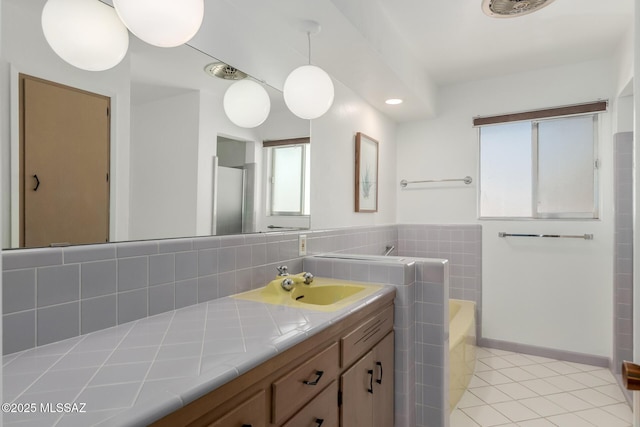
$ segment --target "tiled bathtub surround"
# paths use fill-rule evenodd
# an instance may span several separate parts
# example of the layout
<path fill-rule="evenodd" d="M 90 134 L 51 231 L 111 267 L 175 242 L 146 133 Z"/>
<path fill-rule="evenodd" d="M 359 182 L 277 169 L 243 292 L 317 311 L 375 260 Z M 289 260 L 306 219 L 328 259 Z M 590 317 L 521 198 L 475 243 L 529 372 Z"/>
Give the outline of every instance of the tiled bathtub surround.
<path fill-rule="evenodd" d="M 416 425 L 415 396 L 415 380 L 416 376 L 415 351 L 415 324 L 413 320 L 415 316 L 415 262 L 400 262 L 393 258 L 378 260 L 365 260 L 310 257 L 304 259 L 304 269 L 310 271 L 319 276 L 347 280 L 376 283 L 393 284 L 396 288 L 394 328 L 395 334 L 395 427 L 410 427 Z"/>
<path fill-rule="evenodd" d="M 425 259 L 416 262 L 416 285 L 415 314 L 416 334 L 415 338 L 416 382 L 416 395 L 417 427 L 435 427 L 439 426 L 448 427 L 449 423 L 449 330 L 450 266 L 449 262 L 435 259 Z"/>
<path fill-rule="evenodd" d="M 395 426 L 447 427 L 449 422 L 448 329 L 448 285 L 449 269 L 447 260 L 411 258 L 379 258 L 375 260 L 343 259 L 314 257 L 304 259 L 304 268 L 316 272 L 321 276 L 347 280 L 392 284 L 396 286 L 395 313 L 394 327 L 396 334 Z"/>
<path fill-rule="evenodd" d="M 614 171 L 615 228 L 614 245 L 615 260 L 614 265 L 614 348 L 613 367 L 616 374 L 620 373 L 621 364 L 623 360 L 633 360 L 633 320 L 632 261 L 633 257 L 632 238 L 633 233 L 632 228 L 633 222 L 632 201 L 633 197 L 632 184 L 633 154 L 633 132 L 615 134 L 614 151 L 615 156 Z"/>
<path fill-rule="evenodd" d="M 276 275 L 276 266 L 286 264 L 291 272 L 302 271 L 302 257 L 298 257 L 298 234 L 308 235 L 308 253 L 339 251 L 372 254 L 380 254 L 387 245 L 397 245 L 397 226 L 379 226 L 321 231 L 293 232 L 133 242 L 54 248 L 3 251 L 3 350 L 8 354 L 106 328 L 160 313 L 263 286 Z"/>
<path fill-rule="evenodd" d="M 468 300 L 476 302 L 477 312 L 477 337 L 481 339 L 482 311 L 482 236 L 481 225 L 470 224 L 450 225 L 417 225 L 398 225 L 398 254 L 402 256 L 430 258 L 440 258 L 449 260 L 450 276 L 449 298 Z"/>

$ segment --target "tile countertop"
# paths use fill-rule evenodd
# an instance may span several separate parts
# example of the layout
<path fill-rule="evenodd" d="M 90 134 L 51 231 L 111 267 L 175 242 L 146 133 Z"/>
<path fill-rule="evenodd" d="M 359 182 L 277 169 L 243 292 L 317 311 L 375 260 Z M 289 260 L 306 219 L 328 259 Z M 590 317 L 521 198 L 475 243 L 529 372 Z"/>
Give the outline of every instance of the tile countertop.
<path fill-rule="evenodd" d="M 176 410 L 235 378 L 280 352 L 293 346 L 370 303 L 393 291 L 393 286 L 385 286 L 374 294 L 341 310 L 329 313 L 242 300 L 227 297 L 168 312 L 100 331 L 3 357 L 3 426 L 68 426 L 135 426 L 146 425 Z"/>

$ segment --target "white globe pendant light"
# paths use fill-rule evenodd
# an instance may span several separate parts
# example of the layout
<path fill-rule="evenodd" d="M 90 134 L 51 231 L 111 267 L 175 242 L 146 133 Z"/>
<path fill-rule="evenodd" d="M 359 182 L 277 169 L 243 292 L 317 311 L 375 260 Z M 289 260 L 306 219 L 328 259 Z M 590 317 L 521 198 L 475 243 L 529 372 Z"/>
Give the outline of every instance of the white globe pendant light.
<path fill-rule="evenodd" d="M 202 23 L 204 15 L 204 0 L 113 0 L 115 10 L 128 29 L 139 38 L 148 43 L 160 47 L 176 47 L 189 41 L 198 31 Z"/>
<path fill-rule="evenodd" d="M 65 61 L 78 68 L 91 71 L 101 71 L 109 69 L 120 63 L 127 53 L 129 42 L 129 37 L 127 29 L 120 20 L 113 8 L 97 0 L 48 0 L 43 9 L 41 17 L 42 28 L 46 40 L 55 53 Z"/>
<path fill-rule="evenodd" d="M 245 128 L 253 128 L 258 126 L 264 122 L 268 116 L 270 111 L 270 99 L 266 91 L 263 86 L 251 80 L 246 79 L 235 82 L 229 87 L 225 93 L 223 103 L 224 110 L 227 116 L 235 125 Z"/>
<path fill-rule="evenodd" d="M 320 30 L 320 25 L 314 21 L 304 21 L 303 24 L 306 30 L 309 46 L 309 65 L 302 66 L 295 69 L 290 73 L 285 81 L 283 89 L 283 96 L 286 104 L 293 114 L 303 119 L 314 119 L 323 115 L 328 111 L 332 104 L 334 99 L 334 87 L 331 78 L 325 71 L 318 67 L 311 64 L 311 44 L 310 37 L 311 33 L 317 34 Z"/>
<path fill-rule="evenodd" d="M 293 70 L 286 79 L 283 89 L 284 100 L 288 108 L 297 116 L 303 119 L 314 119 L 319 117 L 326 113 L 332 105 L 334 98 L 334 87 L 331 79 L 327 73 L 319 67 L 311 65 L 304 65 Z"/>

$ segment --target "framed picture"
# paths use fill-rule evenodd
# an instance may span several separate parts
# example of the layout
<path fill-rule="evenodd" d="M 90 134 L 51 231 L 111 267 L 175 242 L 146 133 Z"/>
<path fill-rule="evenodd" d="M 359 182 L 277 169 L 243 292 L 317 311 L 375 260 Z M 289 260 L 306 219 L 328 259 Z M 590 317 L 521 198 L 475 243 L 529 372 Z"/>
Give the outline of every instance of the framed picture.
<path fill-rule="evenodd" d="M 356 135 L 355 162 L 355 212 L 377 212 L 378 208 L 378 141 L 358 131 Z"/>

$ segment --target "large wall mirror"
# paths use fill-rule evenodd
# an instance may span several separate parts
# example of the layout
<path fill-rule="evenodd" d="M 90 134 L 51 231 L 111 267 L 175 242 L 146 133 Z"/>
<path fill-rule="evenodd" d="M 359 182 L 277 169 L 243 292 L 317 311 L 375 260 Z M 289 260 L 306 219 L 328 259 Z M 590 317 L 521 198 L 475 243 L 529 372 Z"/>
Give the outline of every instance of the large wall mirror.
<path fill-rule="evenodd" d="M 52 244 L 91 243 L 270 231 L 291 228 L 310 228 L 310 210 L 308 201 L 310 138 L 309 121 L 297 118 L 285 107 L 281 92 L 266 85 L 271 101 L 271 112 L 266 121 L 257 128 L 245 129 L 236 126 L 225 117 L 222 101 L 225 91 L 234 81 L 216 78 L 205 72 L 206 65 L 220 62 L 212 56 L 186 45 L 168 49 L 153 47 L 131 35 L 128 55 L 118 66 L 103 72 L 84 71 L 68 65 L 53 52 L 44 39 L 40 19 L 45 0 L 2 0 L 1 31 L 2 59 L 10 65 L 8 115 L 10 139 L 1 141 L 3 248 L 48 246 Z M 108 109 L 106 130 L 107 148 L 101 149 L 106 157 L 103 163 L 94 163 L 67 153 L 63 145 L 52 145 L 54 130 L 31 130 L 34 123 L 48 122 L 54 128 L 67 127 L 64 120 L 89 124 L 84 114 L 90 108 L 81 100 L 79 111 L 70 119 L 62 116 L 72 110 L 50 101 L 53 92 L 96 96 L 107 104 L 96 104 L 98 110 Z M 65 233 L 31 239 L 37 230 L 50 228 L 71 209 L 70 195 L 80 191 L 58 176 L 79 163 L 86 169 L 105 168 L 103 181 L 90 183 L 90 179 L 76 179 L 89 187 L 88 193 L 97 193 L 99 188 L 106 187 L 105 235 L 89 241 L 78 241 Z M 282 161 L 282 143 L 268 148 L 262 146 L 264 141 L 286 141 L 305 146 L 292 152 L 305 154 L 290 161 Z M 273 197 L 275 177 L 283 175 L 290 184 L 290 171 L 298 171 L 301 180 L 294 189 L 278 188 L 278 197 Z M 289 212 L 274 208 L 275 201 L 286 206 L 289 193 L 300 207 Z M 28 207 L 30 197 L 47 193 L 49 198 Z M 74 230 L 87 228 L 82 219 L 74 219 Z M 40 134 L 39 146 L 30 141 Z"/>

